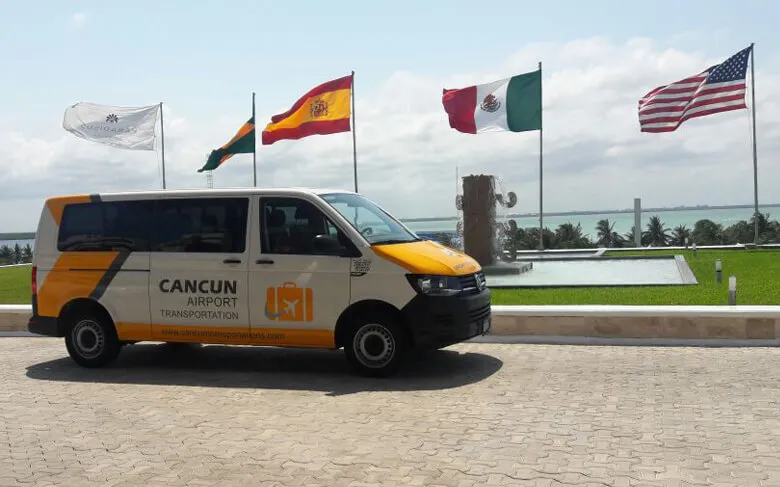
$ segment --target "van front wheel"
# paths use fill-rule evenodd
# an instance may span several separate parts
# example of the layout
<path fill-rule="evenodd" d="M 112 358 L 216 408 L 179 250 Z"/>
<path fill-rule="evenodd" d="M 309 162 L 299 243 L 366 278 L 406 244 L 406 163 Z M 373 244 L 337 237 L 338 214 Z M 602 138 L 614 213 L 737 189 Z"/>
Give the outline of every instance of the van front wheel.
<path fill-rule="evenodd" d="M 369 319 L 360 319 L 353 328 L 349 338 L 344 347 L 347 358 L 356 371 L 362 375 L 373 377 L 386 377 L 395 373 L 401 364 L 408 348 L 408 339 L 404 329 L 393 321 L 387 318 L 373 317 Z"/>
<path fill-rule="evenodd" d="M 107 365 L 116 359 L 120 351 L 121 347 L 113 326 L 94 316 L 83 316 L 73 320 L 68 332 L 65 337 L 66 347 L 71 358 L 81 366 L 92 368 L 101 367 Z"/>

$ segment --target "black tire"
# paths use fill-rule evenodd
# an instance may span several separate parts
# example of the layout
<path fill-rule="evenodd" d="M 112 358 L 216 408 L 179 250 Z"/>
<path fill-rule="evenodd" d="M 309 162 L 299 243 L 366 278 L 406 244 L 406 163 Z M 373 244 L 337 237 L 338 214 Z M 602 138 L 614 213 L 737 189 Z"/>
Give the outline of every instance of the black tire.
<path fill-rule="evenodd" d="M 115 360 L 119 354 L 121 346 L 112 323 L 94 314 L 90 313 L 73 318 L 69 324 L 67 333 L 65 337 L 66 347 L 71 358 L 79 365 L 90 368 L 96 368 L 106 366 Z"/>
<path fill-rule="evenodd" d="M 409 350 L 409 338 L 404 328 L 394 320 L 385 316 L 371 316 L 357 319 L 352 326 L 344 347 L 347 359 L 357 373 L 364 376 L 373 377 L 388 377 L 396 373 L 406 357 Z"/>

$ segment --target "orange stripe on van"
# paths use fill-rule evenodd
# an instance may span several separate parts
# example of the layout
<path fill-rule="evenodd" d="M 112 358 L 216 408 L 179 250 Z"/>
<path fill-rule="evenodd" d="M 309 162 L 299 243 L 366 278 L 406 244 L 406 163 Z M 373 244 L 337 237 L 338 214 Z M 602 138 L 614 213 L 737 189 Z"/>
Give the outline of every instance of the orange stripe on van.
<path fill-rule="evenodd" d="M 150 326 L 149 324 L 116 323 L 115 326 L 119 340 L 128 341 L 140 341 L 149 340 L 151 335 Z"/>
<path fill-rule="evenodd" d="M 65 206 L 69 204 L 90 203 L 90 195 L 72 195 L 68 196 L 63 196 L 48 198 L 45 203 L 55 222 L 58 228 L 60 225 Z"/>
<path fill-rule="evenodd" d="M 267 345 L 314 348 L 335 348 L 335 339 L 333 330 L 319 330 L 276 328 L 263 328 L 235 327 L 203 326 L 158 324 L 151 325 L 139 324 L 117 323 L 117 332 L 120 340 L 185 342 L 245 345 Z"/>
<path fill-rule="evenodd" d="M 117 256 L 119 252 L 63 252 L 57 260 L 38 291 L 38 315 L 49 317 L 57 317 L 63 306 L 73 299 L 89 297 Z"/>

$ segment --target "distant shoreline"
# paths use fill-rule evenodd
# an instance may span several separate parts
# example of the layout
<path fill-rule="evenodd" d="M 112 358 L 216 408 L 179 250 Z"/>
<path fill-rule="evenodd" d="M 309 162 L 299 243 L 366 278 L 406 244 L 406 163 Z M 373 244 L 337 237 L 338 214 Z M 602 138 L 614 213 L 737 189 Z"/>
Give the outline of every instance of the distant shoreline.
<path fill-rule="evenodd" d="M 642 214 L 651 213 L 689 211 L 723 210 L 736 209 L 752 209 L 754 205 L 748 204 L 742 205 L 707 205 L 668 207 L 646 208 L 642 208 Z M 553 217 L 566 216 L 601 215 L 612 214 L 630 214 L 634 212 L 633 208 L 626 209 L 606 210 L 588 210 L 544 213 L 545 216 Z M 21 240 L 35 240 L 35 232 L 16 232 L 14 233 L 0 233 L 0 241 Z M 398 218 L 403 222 L 458 221 L 458 216 L 449 216 L 447 217 L 429 217 L 407 218 Z M 506 215 L 507 218 L 526 218 L 539 216 L 538 213 L 511 214 Z M 780 207 L 780 203 L 775 204 L 764 204 L 758 206 L 761 208 L 767 208 Z"/>
<path fill-rule="evenodd" d="M 23 240 L 31 240 L 35 239 L 35 232 L 18 232 L 16 233 L 0 233 L 0 241 Z"/>
<path fill-rule="evenodd" d="M 696 211 L 719 210 L 754 208 L 750 203 L 743 205 L 717 205 L 711 206 L 707 205 L 649 208 L 642 208 L 642 213 L 674 212 L 683 211 Z M 613 214 L 632 214 L 634 211 L 632 207 L 628 209 L 571 211 L 561 212 L 545 212 L 543 216 L 571 216 L 590 215 Z M 446 217 L 398 218 L 403 222 L 453 221 L 457 221 L 458 217 L 454 216 Z M 505 215 L 508 218 L 518 218 L 539 217 L 539 212 L 534 213 L 514 214 Z M 780 204 L 760 204 L 759 208 L 767 208 L 780 207 Z"/>

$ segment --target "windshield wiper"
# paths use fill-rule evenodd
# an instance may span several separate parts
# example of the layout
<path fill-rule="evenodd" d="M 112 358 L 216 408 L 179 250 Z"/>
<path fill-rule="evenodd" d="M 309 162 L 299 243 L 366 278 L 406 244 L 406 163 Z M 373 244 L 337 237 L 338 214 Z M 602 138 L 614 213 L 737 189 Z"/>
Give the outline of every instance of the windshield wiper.
<path fill-rule="evenodd" d="M 416 242 L 423 240 L 419 238 L 413 238 L 411 239 L 389 239 L 372 242 L 372 245 L 385 245 Z"/>

